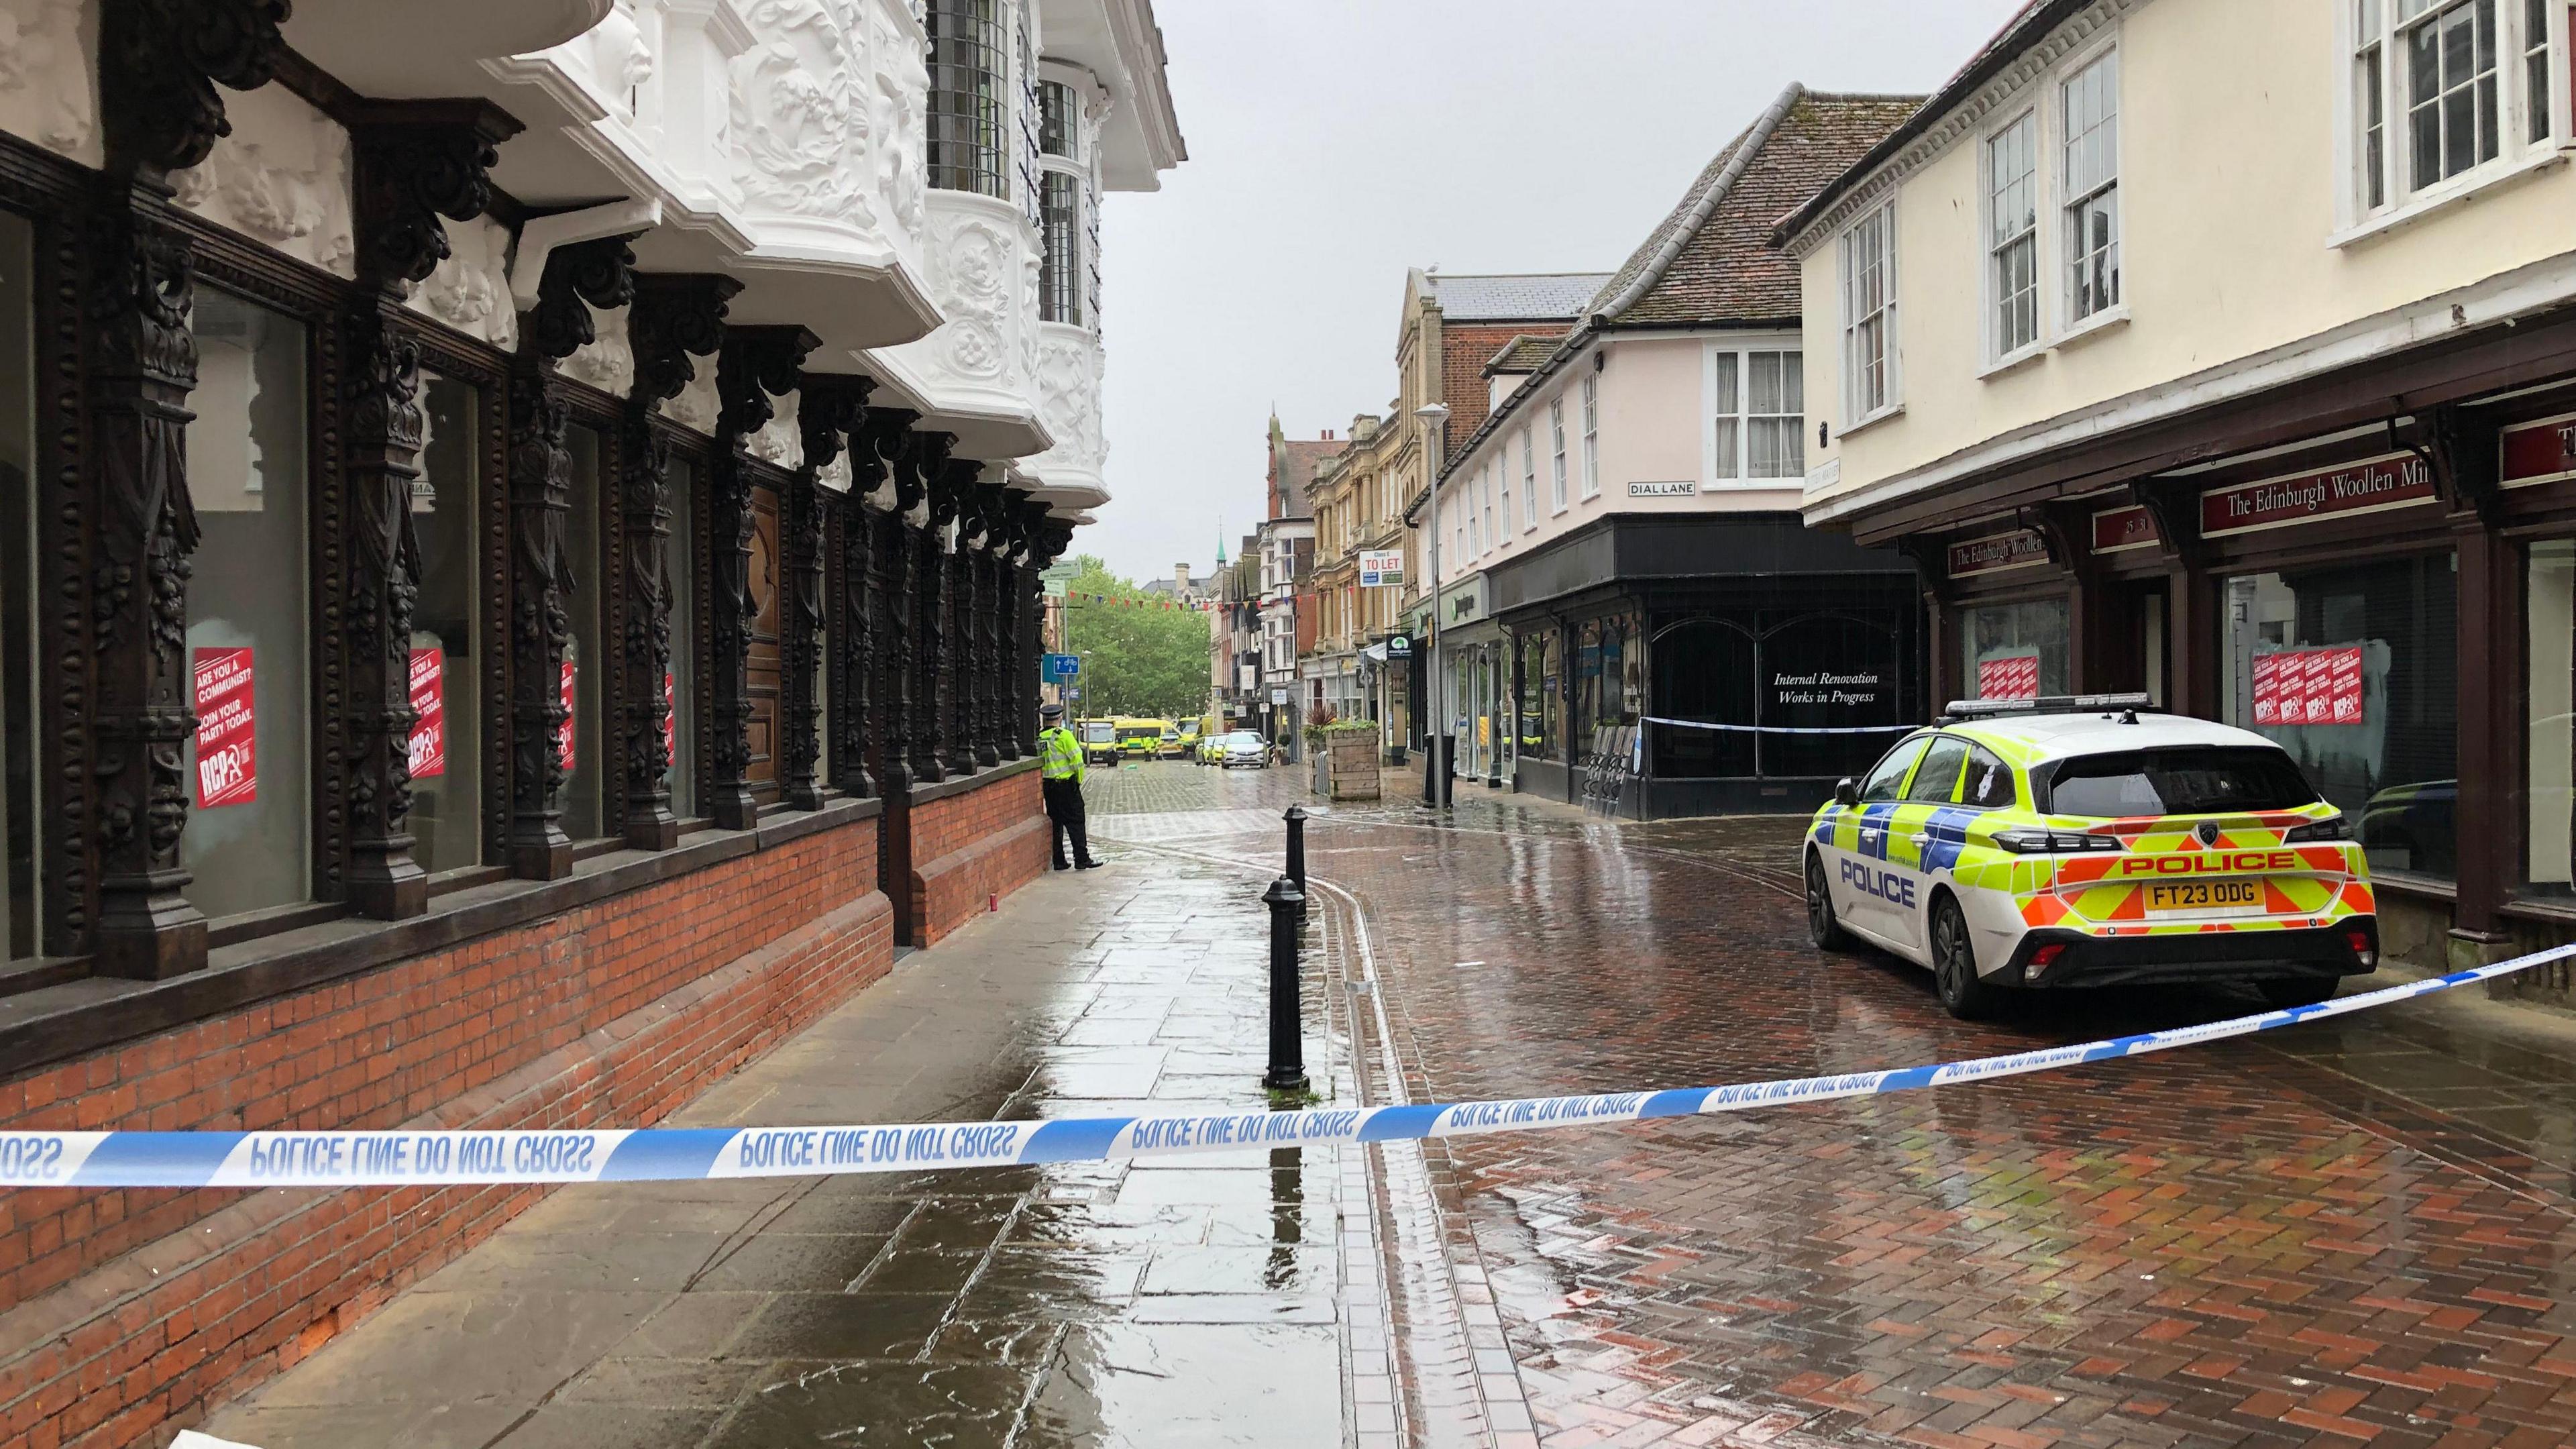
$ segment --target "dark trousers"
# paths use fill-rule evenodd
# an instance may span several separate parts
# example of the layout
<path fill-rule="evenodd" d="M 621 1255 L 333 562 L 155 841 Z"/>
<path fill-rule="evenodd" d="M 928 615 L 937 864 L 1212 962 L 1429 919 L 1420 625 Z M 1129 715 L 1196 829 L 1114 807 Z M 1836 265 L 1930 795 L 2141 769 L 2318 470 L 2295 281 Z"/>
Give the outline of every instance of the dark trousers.
<path fill-rule="evenodd" d="M 1043 805 L 1052 824 L 1051 843 L 1054 865 L 1058 868 L 1066 868 L 1065 838 L 1070 832 L 1074 863 L 1088 863 L 1092 858 L 1087 842 L 1087 827 L 1085 803 L 1079 782 L 1070 779 L 1042 781 Z"/>

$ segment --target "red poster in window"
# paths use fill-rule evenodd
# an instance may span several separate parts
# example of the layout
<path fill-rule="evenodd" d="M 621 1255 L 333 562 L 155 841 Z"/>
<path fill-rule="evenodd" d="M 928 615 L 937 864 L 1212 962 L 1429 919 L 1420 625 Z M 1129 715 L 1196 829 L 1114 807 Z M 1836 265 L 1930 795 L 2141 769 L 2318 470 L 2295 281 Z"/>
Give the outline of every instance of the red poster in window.
<path fill-rule="evenodd" d="M 2257 726 L 2281 726 L 2364 723 L 2362 648 L 2350 646 L 2331 649 L 2279 650 L 2256 655 L 2252 661 L 2253 721 Z"/>
<path fill-rule="evenodd" d="M 1978 666 L 1978 697 L 1987 700 L 2019 700 L 2036 699 L 2039 693 L 2040 661 L 2036 652 L 1982 660 Z"/>
<path fill-rule="evenodd" d="M 575 744 L 575 688 L 576 664 L 567 659 L 561 666 L 559 695 L 564 717 L 559 727 L 558 743 L 562 769 L 569 775 L 574 769 L 576 761 Z"/>
<path fill-rule="evenodd" d="M 195 707 L 200 719 L 197 734 L 197 806 L 210 809 L 257 801 L 256 777 L 253 649 L 245 648 L 194 650 L 192 658 Z"/>
<path fill-rule="evenodd" d="M 409 737 L 409 773 L 415 780 L 443 775 L 446 767 L 445 728 L 443 705 L 443 663 L 440 649 L 433 647 L 412 649 L 409 664 L 409 700 L 418 717 Z"/>
<path fill-rule="evenodd" d="M 676 717 L 674 700 L 673 675 L 666 671 L 664 684 L 666 715 L 664 726 L 665 740 L 666 768 L 674 761 L 676 752 Z"/>

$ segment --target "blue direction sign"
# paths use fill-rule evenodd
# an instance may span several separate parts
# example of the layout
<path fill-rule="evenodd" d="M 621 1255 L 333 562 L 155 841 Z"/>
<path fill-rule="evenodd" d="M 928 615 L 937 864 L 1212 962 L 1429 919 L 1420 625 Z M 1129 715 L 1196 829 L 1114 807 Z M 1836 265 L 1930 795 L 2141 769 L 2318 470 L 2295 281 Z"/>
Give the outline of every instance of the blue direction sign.
<path fill-rule="evenodd" d="M 1077 678 L 1081 671 L 1080 655 L 1068 653 L 1049 653 L 1042 657 L 1042 682 L 1061 684 Z"/>

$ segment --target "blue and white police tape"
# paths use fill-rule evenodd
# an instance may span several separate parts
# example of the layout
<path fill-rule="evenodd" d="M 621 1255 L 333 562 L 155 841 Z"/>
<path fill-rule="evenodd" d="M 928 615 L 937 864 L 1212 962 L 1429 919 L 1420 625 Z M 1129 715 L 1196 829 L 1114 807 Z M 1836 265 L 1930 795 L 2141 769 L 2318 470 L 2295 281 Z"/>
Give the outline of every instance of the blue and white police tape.
<path fill-rule="evenodd" d="M 2356 1012 L 2576 957 L 2575 945 L 2302 1007 L 2105 1040 L 1934 1065 L 1715 1086 L 1447 1104 L 960 1123 L 740 1128 L 466 1131 L 0 1132 L 0 1187 L 341 1187 L 601 1181 L 660 1181 L 847 1174 L 1161 1157 L 1200 1152 L 1381 1142 L 1660 1119 L 1871 1095 L 2001 1078 L 2174 1049 Z"/>

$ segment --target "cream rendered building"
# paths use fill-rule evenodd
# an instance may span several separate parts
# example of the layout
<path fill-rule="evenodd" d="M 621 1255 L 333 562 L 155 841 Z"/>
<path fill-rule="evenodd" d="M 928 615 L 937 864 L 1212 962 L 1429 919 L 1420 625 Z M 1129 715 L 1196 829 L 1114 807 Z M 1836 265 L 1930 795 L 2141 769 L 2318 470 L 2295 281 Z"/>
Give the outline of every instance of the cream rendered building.
<path fill-rule="evenodd" d="M 1933 606 L 1935 696 L 2143 688 L 2176 709 L 2254 727 L 2296 753 L 2367 845 L 2394 952 L 2479 954 L 2554 926 L 2576 899 L 2571 869 L 2571 718 L 2576 718 L 2576 245 L 2567 7 L 2562 0 L 2045 0 L 2026 9 L 1913 119 L 1775 233 L 1803 267 L 1808 406 L 1818 422 L 1802 503 L 1808 522 L 1911 551 Z"/>

